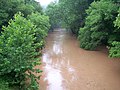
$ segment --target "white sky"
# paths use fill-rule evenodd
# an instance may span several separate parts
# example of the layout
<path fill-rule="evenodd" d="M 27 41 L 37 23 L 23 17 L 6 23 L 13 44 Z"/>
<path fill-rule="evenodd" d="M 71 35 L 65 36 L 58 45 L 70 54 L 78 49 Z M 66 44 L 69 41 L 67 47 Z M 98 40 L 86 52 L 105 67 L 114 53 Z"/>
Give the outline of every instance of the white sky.
<path fill-rule="evenodd" d="M 41 6 L 46 6 L 51 2 L 56 1 L 58 0 L 35 0 L 39 2 L 40 2 Z"/>

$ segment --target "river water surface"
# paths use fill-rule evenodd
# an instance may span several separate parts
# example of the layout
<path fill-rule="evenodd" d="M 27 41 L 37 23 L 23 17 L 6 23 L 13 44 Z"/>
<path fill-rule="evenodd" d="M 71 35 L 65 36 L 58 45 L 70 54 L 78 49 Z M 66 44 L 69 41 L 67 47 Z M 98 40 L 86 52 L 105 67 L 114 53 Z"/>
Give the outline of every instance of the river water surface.
<path fill-rule="evenodd" d="M 42 64 L 40 67 L 43 71 L 40 81 L 39 80 L 40 86 L 40 90 L 120 90 L 120 59 L 112 59 L 108 58 L 108 56 L 107 49 L 101 47 L 96 51 L 87 51 L 80 48 L 79 49 L 79 44 L 76 38 L 73 36 L 68 32 L 67 32 L 63 29 L 56 29 L 55 31 L 50 33 L 47 38 L 46 41 L 46 46 L 44 51 L 43 52 L 42 60 Z"/>

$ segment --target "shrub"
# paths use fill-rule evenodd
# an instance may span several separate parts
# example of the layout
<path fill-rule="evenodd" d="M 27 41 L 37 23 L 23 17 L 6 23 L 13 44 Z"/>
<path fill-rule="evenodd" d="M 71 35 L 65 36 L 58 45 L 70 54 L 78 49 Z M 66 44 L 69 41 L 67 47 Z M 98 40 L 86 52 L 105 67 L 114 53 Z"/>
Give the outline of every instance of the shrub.
<path fill-rule="evenodd" d="M 120 9 L 119 12 L 118 17 L 117 15 L 115 22 L 114 20 L 115 27 L 117 27 L 116 31 L 115 29 L 114 31 L 115 35 L 114 33 L 110 38 L 109 42 L 111 46 L 109 52 L 109 56 L 112 57 L 116 57 L 120 58 Z"/>
<path fill-rule="evenodd" d="M 0 79 L 0 90 L 11 90 L 8 85 L 8 83 L 1 78 Z"/>
<path fill-rule="evenodd" d="M 10 20 L 9 25 L 7 27 L 3 27 L 4 32 L 2 32 L 2 35 L 0 37 L 0 72 L 1 77 L 3 77 L 7 78 L 8 83 L 13 85 L 16 84 L 20 86 L 19 88 L 22 89 L 25 84 L 26 80 L 26 79 L 30 79 L 31 83 L 29 88 L 32 88 L 29 90 L 37 90 L 38 88 L 38 86 L 34 83 L 37 83 L 36 79 L 38 78 L 32 73 L 35 72 L 41 72 L 40 70 L 36 69 L 34 69 L 34 65 L 35 66 L 39 64 L 40 64 L 39 59 L 35 57 L 40 53 L 36 52 L 36 48 L 38 47 L 39 43 L 35 43 L 36 37 L 34 37 L 35 35 L 36 29 L 33 23 L 23 17 L 21 13 L 15 15 L 13 20 Z M 23 89 L 25 90 L 25 88 Z"/>
<path fill-rule="evenodd" d="M 85 49 L 92 50 L 94 50 L 98 45 L 103 44 L 107 44 L 107 42 L 109 38 L 110 35 L 114 35 L 113 34 L 115 28 L 114 27 L 113 21 L 114 21 L 117 14 L 118 7 L 111 1 L 100 0 L 100 1 L 93 2 L 89 8 L 89 9 L 86 10 L 88 16 L 86 18 L 85 25 L 82 29 L 81 27 L 79 33 L 80 46 Z"/>
<path fill-rule="evenodd" d="M 112 46 L 109 51 L 109 56 L 112 57 L 116 57 L 120 58 L 120 42 L 114 41 L 112 44 Z"/>
<path fill-rule="evenodd" d="M 38 48 L 42 48 L 44 45 L 45 40 L 44 42 L 44 40 L 47 35 L 48 31 L 50 27 L 49 21 L 49 17 L 44 15 L 39 14 L 41 13 L 35 12 L 37 13 L 33 13 L 30 15 L 28 17 L 29 20 L 34 23 L 34 26 L 35 24 L 37 28 L 36 29 L 35 35 L 36 37 L 36 42 L 41 44 L 40 45 Z"/>

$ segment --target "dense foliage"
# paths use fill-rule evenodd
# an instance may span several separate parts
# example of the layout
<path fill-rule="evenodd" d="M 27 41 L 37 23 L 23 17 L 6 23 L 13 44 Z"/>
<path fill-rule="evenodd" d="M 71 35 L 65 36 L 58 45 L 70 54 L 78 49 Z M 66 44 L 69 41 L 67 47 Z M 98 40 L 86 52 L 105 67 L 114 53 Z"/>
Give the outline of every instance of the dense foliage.
<path fill-rule="evenodd" d="M 39 87 L 37 80 L 41 77 L 34 74 L 43 72 L 39 69 L 37 69 L 33 68 L 37 65 L 40 65 L 40 58 L 38 58 L 38 55 L 41 55 L 41 50 L 43 47 L 45 43 L 45 40 L 44 40 L 50 27 L 49 21 L 49 17 L 47 16 L 45 16 L 39 3 L 34 0 L 10 0 L 4 1 L 6 0 L 0 0 L 0 30 L 1 34 L 0 39 L 0 82 L 1 82 L 0 86 L 0 90 L 11 90 L 9 87 L 17 86 L 14 88 L 21 90 L 37 90 L 39 89 L 38 85 Z"/>
<path fill-rule="evenodd" d="M 112 40 L 110 44 L 111 44 L 111 47 L 109 53 L 110 51 L 110 55 L 108 56 L 113 57 L 120 57 L 120 11 L 119 9 L 119 13 L 117 17 L 115 23 L 114 21 L 115 27 L 117 27 L 116 31 L 115 29 L 114 32 L 116 34 L 111 35 Z"/>
<path fill-rule="evenodd" d="M 5 79 L 0 78 L 0 90 L 11 90 L 9 87 L 8 83 L 4 80 Z"/>
<path fill-rule="evenodd" d="M 66 28 L 72 31 L 72 33 L 76 34 L 78 36 L 80 43 L 80 47 L 89 50 L 95 50 L 97 46 L 102 45 L 106 45 L 109 49 L 109 56 L 112 57 L 120 57 L 120 4 L 119 0 L 59 0 L 59 2 L 58 3 L 54 2 L 49 5 L 45 11 L 45 12 L 47 16 L 44 15 L 41 7 L 37 1 L 33 0 L 0 0 L 0 89 L 5 90 L 10 90 L 10 88 L 8 87 L 12 86 L 17 85 L 19 90 L 37 90 L 39 89 L 37 81 L 38 78 L 39 80 L 39 76 L 35 76 L 35 73 L 39 73 L 43 71 L 33 68 L 37 65 L 40 65 L 40 60 L 41 59 L 37 58 L 40 54 L 39 50 L 42 49 L 45 43 L 45 40 L 44 40 L 47 35 L 49 28 L 53 29 L 56 27 L 61 26 Z M 17 13 L 20 12 L 22 13 Z"/>
<path fill-rule="evenodd" d="M 74 34 L 78 35 L 78 38 L 80 42 L 80 47 L 89 50 L 94 50 L 100 45 L 106 45 L 109 49 L 109 56 L 112 57 L 120 57 L 120 23 L 119 25 L 120 19 L 120 13 L 118 16 L 118 10 L 120 7 L 120 1 L 118 0 L 59 0 L 59 2 L 57 3 L 52 3 L 48 6 L 46 10 L 46 14 L 50 17 L 50 20 L 52 24 L 52 26 L 58 24 L 58 23 L 63 26 L 67 29 L 71 30 Z M 80 27 L 80 31 L 79 29 Z"/>
<path fill-rule="evenodd" d="M 39 42 L 40 43 L 40 47 L 39 45 L 38 48 L 42 48 L 44 46 L 45 42 L 44 40 L 47 35 L 48 31 L 50 27 L 49 21 L 49 17 L 44 15 L 39 14 L 41 13 L 35 12 L 37 13 L 33 13 L 30 15 L 28 15 L 28 19 L 36 25 L 36 34 L 35 32 L 36 41 L 34 42 Z"/>
<path fill-rule="evenodd" d="M 7 25 L 9 20 L 12 18 L 13 18 L 14 14 L 16 14 L 17 12 L 21 12 L 24 14 L 24 18 L 25 17 L 33 12 L 37 12 L 36 11 L 40 13 L 42 13 L 42 9 L 38 2 L 37 2 L 34 0 L 6 0 L 8 1 L 4 0 L 0 0 L 0 30 L 2 26 L 3 25 Z"/>
<path fill-rule="evenodd" d="M 90 1 L 86 0 L 59 0 L 59 2 L 57 3 L 52 3 L 49 5 L 48 6 L 46 10 L 46 14 L 50 17 L 50 21 L 51 21 L 52 28 L 56 28 L 54 27 L 61 25 L 66 28 L 71 30 L 73 33 L 77 35 L 78 33 L 79 27 L 83 25 L 84 19 L 86 15 L 85 13 L 85 9 L 88 8 L 89 4 L 94 0 L 88 0 Z"/>
<path fill-rule="evenodd" d="M 62 14 L 59 9 L 59 5 L 55 2 L 52 2 L 47 6 L 47 10 L 46 8 L 45 12 L 49 17 L 51 26 L 51 30 L 53 30 L 55 28 L 59 27 L 59 25 L 61 21 L 61 14 Z"/>
<path fill-rule="evenodd" d="M 20 86 L 21 86 L 25 84 L 25 80 L 28 78 L 30 78 L 32 83 L 32 80 L 35 76 L 31 73 L 35 71 L 34 66 L 38 64 L 39 60 L 36 58 L 35 57 L 39 54 L 36 52 L 36 48 L 39 43 L 34 43 L 34 42 L 36 38 L 34 36 L 36 31 L 35 27 L 33 23 L 25 19 L 25 18 L 18 14 L 16 14 L 13 20 L 10 20 L 9 25 L 7 27 L 3 27 L 4 32 L 2 34 L 0 37 L 0 63 L 0 75 L 6 78 L 7 79 L 9 84 L 16 84 Z M 34 83 L 36 82 L 34 79 Z M 27 71 L 28 73 L 25 72 Z M 22 87 L 18 87 L 20 88 Z"/>
<path fill-rule="evenodd" d="M 100 0 L 102 1 L 97 1 L 92 3 L 88 10 L 86 11 L 88 16 L 86 18 L 85 25 L 84 27 L 80 29 L 79 35 L 80 43 L 80 47 L 84 48 L 85 49 L 94 50 L 98 45 L 102 44 L 106 44 L 108 39 L 109 39 L 109 36 L 113 34 L 114 26 L 113 21 L 114 21 L 117 14 L 116 14 L 118 9 L 117 6 L 110 1 L 106 1 Z"/>
<path fill-rule="evenodd" d="M 59 1 L 60 5 L 60 6 L 63 11 L 61 12 L 63 12 L 62 15 L 62 20 L 63 18 L 62 22 L 63 22 L 65 27 L 71 30 L 72 32 L 73 33 L 77 35 L 78 35 L 79 27 L 83 26 L 85 17 L 86 15 L 85 10 L 88 8 L 89 4 L 94 0 L 61 0 Z"/>
<path fill-rule="evenodd" d="M 118 25 L 119 21 L 118 18 L 119 20 L 119 14 L 116 21 L 115 20 L 118 13 L 118 9 L 119 5 L 117 4 L 116 3 L 116 2 L 108 0 L 101 0 L 99 1 L 93 2 L 89 8 L 89 9 L 86 10 L 87 16 L 85 22 L 85 24 L 83 28 L 80 28 L 79 34 L 80 46 L 82 48 L 90 50 L 95 50 L 96 47 L 100 45 L 104 45 L 102 44 L 109 46 L 110 50 L 108 51 L 110 52 L 109 56 L 112 57 L 120 57 L 120 45 L 119 40 L 120 42 L 120 36 L 119 25 Z M 114 24 L 113 22 L 115 21 L 115 26 Z M 119 27 L 118 28 L 114 27 L 117 26 Z"/>

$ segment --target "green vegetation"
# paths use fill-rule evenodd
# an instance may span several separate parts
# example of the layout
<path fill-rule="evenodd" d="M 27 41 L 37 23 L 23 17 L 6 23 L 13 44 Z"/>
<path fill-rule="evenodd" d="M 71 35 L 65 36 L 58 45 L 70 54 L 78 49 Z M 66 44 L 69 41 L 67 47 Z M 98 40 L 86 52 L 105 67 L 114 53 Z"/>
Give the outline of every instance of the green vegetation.
<path fill-rule="evenodd" d="M 38 42 L 41 44 L 37 47 L 39 48 L 43 49 L 41 48 L 43 47 L 45 43 L 44 39 L 47 35 L 48 31 L 50 27 L 49 21 L 49 17 L 44 15 L 39 14 L 41 13 L 35 12 L 37 13 L 33 13 L 30 15 L 28 15 L 28 19 L 36 25 L 36 34 L 35 32 L 36 41 L 34 42 Z"/>
<path fill-rule="evenodd" d="M 99 1 L 93 2 L 87 11 L 86 11 L 88 16 L 86 18 L 85 24 L 83 28 L 80 28 L 79 34 L 80 46 L 82 48 L 90 50 L 94 50 L 97 46 L 103 44 L 107 44 L 107 42 L 109 38 L 110 35 L 113 35 L 113 30 L 115 29 L 114 26 L 113 22 L 115 19 L 115 15 L 117 15 L 117 10 L 118 10 L 117 6 L 110 1 L 104 1 L 103 0 Z"/>
<path fill-rule="evenodd" d="M 49 5 L 48 6 L 46 10 L 46 14 L 50 17 L 51 24 L 53 27 L 54 28 L 56 24 L 59 25 L 61 25 L 66 28 L 71 30 L 74 34 L 78 35 L 79 27 L 83 26 L 85 15 L 86 17 L 85 9 L 87 9 L 89 5 L 93 0 L 88 0 L 90 1 L 86 0 L 59 0 L 59 3 L 52 3 Z"/>
<path fill-rule="evenodd" d="M 35 65 L 38 65 L 39 61 L 39 59 L 35 58 L 38 54 L 35 49 L 36 49 L 38 43 L 34 43 L 35 39 L 34 35 L 36 31 L 35 27 L 33 23 L 27 20 L 23 17 L 22 18 L 21 14 L 16 14 L 13 20 L 10 20 L 9 25 L 7 27 L 3 27 L 4 32 L 2 32 L 2 35 L 0 37 L 0 63 L 0 75 L 8 79 L 8 83 L 13 85 L 14 84 L 18 84 L 20 87 L 25 84 L 26 79 L 28 78 L 32 79 L 34 76 L 34 79 L 36 79 L 34 74 L 31 73 L 36 71 L 37 70 L 33 69 Z M 35 82 L 31 84 L 33 84 L 36 82 L 34 81 Z M 9 74 L 9 78 L 6 77 L 8 77 Z M 27 74 L 26 72 L 27 70 Z"/>
<path fill-rule="evenodd" d="M 0 90 L 11 90 L 9 87 L 8 83 L 6 81 L 1 78 L 0 79 Z"/>
<path fill-rule="evenodd" d="M 120 9 L 119 12 L 118 17 L 117 15 L 115 22 L 114 20 L 115 27 L 116 27 L 118 28 L 114 30 L 114 34 L 112 35 L 111 36 L 112 41 L 111 41 L 110 45 L 111 43 L 111 47 L 109 51 L 110 52 L 109 56 L 112 57 L 120 57 Z"/>
<path fill-rule="evenodd" d="M 119 58 L 120 56 L 120 1 L 118 0 L 59 0 L 59 2 L 50 3 L 45 11 L 45 15 L 42 9 L 42 8 L 39 4 L 39 3 L 34 0 L 0 0 L 0 90 L 11 90 L 10 87 L 14 87 L 20 90 L 39 90 L 38 84 L 37 80 L 41 77 L 39 76 L 35 76 L 36 73 L 40 73 L 43 71 L 33 68 L 37 65 L 41 64 L 39 57 L 38 59 L 38 55 L 41 55 L 41 50 L 45 44 L 45 38 L 50 28 L 53 29 L 60 26 L 72 31 L 73 34 L 75 34 L 80 42 L 80 47 L 87 50 L 95 50 L 98 46 L 103 45 L 105 45 L 109 50 L 109 57 L 114 57 Z"/>
<path fill-rule="evenodd" d="M 112 57 L 120 57 L 120 14 L 118 14 L 118 10 L 120 9 L 120 1 L 118 0 L 59 0 L 59 2 L 57 3 L 51 3 L 47 8 L 46 13 L 50 18 L 50 20 L 53 26 L 56 23 L 62 25 L 63 27 L 72 31 L 72 33 L 77 35 L 80 42 L 80 47 L 87 50 L 95 50 L 98 46 L 103 45 L 107 45 L 105 46 L 109 48 L 109 56 Z"/>
<path fill-rule="evenodd" d="M 39 73 L 43 72 L 39 69 L 33 68 L 37 65 L 41 65 L 40 58 L 38 58 L 38 55 L 41 55 L 41 51 L 40 51 L 43 47 L 45 43 L 45 40 L 44 40 L 47 35 L 48 31 L 50 27 L 49 21 L 49 17 L 45 15 L 44 14 L 41 7 L 39 3 L 33 0 L 10 0 L 4 1 L 6 0 L 1 0 L 0 3 L 1 3 L 0 8 L 0 28 L 1 32 L 0 39 L 0 82 L 0 90 L 11 90 L 14 86 L 15 90 L 39 90 L 39 86 L 37 80 L 41 77 L 34 74 Z"/>
<path fill-rule="evenodd" d="M 36 1 L 32 0 L 6 0 L 8 1 L 4 0 L 0 0 L 0 28 L 2 28 L 2 25 L 8 25 L 8 21 L 12 18 L 13 18 L 14 14 L 16 14 L 17 12 L 21 12 L 24 14 L 24 18 L 25 17 L 33 12 L 37 12 L 36 11 L 40 13 L 42 13 L 42 9 L 40 5 Z"/>
<path fill-rule="evenodd" d="M 58 7 L 57 3 L 53 2 L 48 5 L 46 11 L 45 9 L 45 14 L 46 12 L 47 16 L 49 16 L 51 26 L 51 30 L 52 30 L 60 25 L 61 19 L 60 21 L 61 17 L 61 13 L 62 14 L 59 9 L 59 5 Z"/>
<path fill-rule="evenodd" d="M 120 35 L 119 29 L 120 28 L 114 27 L 119 25 L 117 25 L 118 21 L 118 18 L 120 17 L 118 17 L 116 21 L 116 19 L 118 12 L 119 7 L 115 2 L 107 0 L 101 0 L 99 1 L 93 2 L 89 8 L 89 9 L 86 10 L 87 16 L 85 22 L 85 24 L 83 28 L 80 28 L 79 34 L 80 46 L 82 48 L 90 50 L 95 50 L 96 47 L 100 45 L 104 45 L 102 44 L 109 46 L 110 50 L 108 51 L 110 52 L 109 55 L 111 57 L 120 57 L 120 47 L 119 40 L 120 42 L 120 38 L 119 34 Z M 115 22 L 116 25 L 114 25 L 114 20 Z"/>

